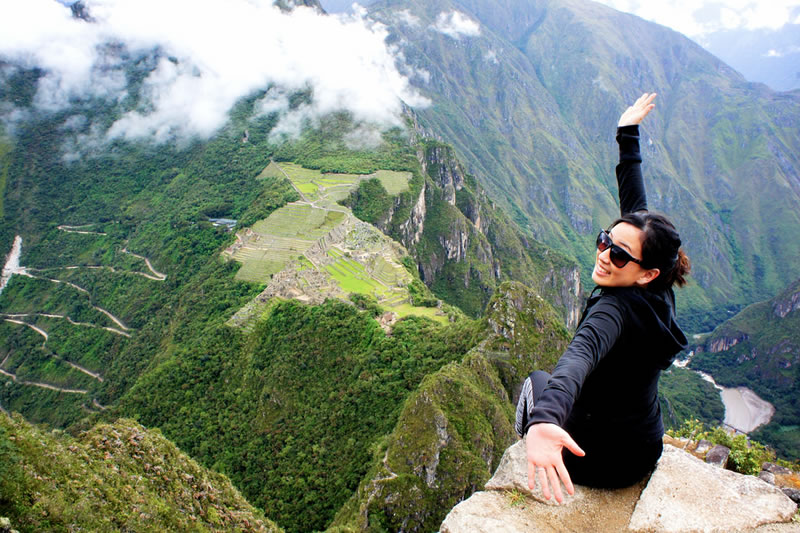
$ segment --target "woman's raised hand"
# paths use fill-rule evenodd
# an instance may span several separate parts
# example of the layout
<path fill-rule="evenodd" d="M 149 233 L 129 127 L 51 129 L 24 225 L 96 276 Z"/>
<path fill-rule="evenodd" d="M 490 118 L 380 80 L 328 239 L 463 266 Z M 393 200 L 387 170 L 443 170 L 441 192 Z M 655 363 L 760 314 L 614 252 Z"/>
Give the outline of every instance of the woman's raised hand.
<path fill-rule="evenodd" d="M 634 104 L 626 109 L 622 114 L 619 120 L 618 126 L 620 127 L 639 124 L 655 106 L 653 103 L 657 93 L 644 93 Z"/>
<path fill-rule="evenodd" d="M 569 495 L 574 495 L 574 487 L 563 461 L 562 451 L 564 447 L 577 456 L 584 456 L 585 452 L 579 447 L 566 431 L 554 424 L 547 423 L 533 424 L 528 431 L 526 439 L 528 483 L 530 489 L 534 490 L 536 482 L 536 467 L 540 468 L 538 473 L 543 495 L 548 501 L 551 496 L 550 485 L 552 488 L 557 502 L 562 503 L 563 497 L 559 480 L 563 483 Z"/>

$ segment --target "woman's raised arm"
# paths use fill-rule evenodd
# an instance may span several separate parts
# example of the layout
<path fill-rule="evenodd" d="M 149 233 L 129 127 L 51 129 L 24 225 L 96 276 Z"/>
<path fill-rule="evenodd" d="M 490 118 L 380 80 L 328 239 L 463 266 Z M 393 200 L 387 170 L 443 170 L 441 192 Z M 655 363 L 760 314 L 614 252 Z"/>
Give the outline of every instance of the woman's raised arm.
<path fill-rule="evenodd" d="M 616 174 L 618 183 L 621 214 L 648 210 L 646 196 L 641 169 L 641 157 L 639 147 L 639 131 L 638 126 L 654 107 L 655 93 L 644 93 L 636 102 L 622 113 L 618 125 L 617 136 L 620 152 L 620 161 L 616 168 Z"/>

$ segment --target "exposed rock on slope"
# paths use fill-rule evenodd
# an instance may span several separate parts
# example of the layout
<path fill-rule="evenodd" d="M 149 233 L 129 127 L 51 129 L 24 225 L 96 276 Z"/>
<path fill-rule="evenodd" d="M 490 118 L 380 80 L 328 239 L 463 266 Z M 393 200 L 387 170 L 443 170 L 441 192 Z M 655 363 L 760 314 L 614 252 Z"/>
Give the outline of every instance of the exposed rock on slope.
<path fill-rule="evenodd" d="M 524 441 L 519 441 L 506 451 L 497 472 L 486 485 L 487 492 L 477 493 L 453 509 L 441 526 L 442 533 L 474 533 L 540 531 L 615 531 L 660 532 L 798 531 L 797 524 L 790 523 L 797 506 L 778 489 L 754 477 L 738 474 L 706 464 L 688 453 L 667 445 L 657 467 L 649 481 L 621 490 L 601 490 L 577 486 L 575 496 L 566 496 L 565 504 L 560 506 L 544 500 L 538 485 L 533 493 L 528 489 Z"/>

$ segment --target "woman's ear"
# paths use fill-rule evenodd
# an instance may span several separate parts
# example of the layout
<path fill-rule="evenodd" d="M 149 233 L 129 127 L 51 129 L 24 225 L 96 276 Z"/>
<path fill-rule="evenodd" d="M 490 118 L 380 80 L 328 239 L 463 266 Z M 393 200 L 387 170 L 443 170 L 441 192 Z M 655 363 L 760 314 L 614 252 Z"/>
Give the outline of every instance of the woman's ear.
<path fill-rule="evenodd" d="M 637 284 L 641 286 L 645 286 L 658 277 L 660 273 L 660 269 L 656 268 L 652 268 L 654 269 L 649 269 L 645 270 L 643 274 L 636 281 Z"/>

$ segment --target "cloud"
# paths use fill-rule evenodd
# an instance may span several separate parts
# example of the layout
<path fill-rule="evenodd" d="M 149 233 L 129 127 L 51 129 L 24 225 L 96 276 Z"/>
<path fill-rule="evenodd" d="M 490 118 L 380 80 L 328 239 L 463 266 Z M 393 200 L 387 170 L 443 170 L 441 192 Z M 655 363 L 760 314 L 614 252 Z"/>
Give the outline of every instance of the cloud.
<path fill-rule="evenodd" d="M 438 15 L 436 20 L 432 28 L 437 31 L 450 37 L 457 40 L 463 36 L 472 37 L 480 35 L 480 25 L 459 11 L 453 11 L 448 13 L 442 12 Z"/>
<path fill-rule="evenodd" d="M 146 98 L 137 109 L 125 113 L 106 133 L 110 138 L 148 138 L 161 141 L 194 136 L 209 137 L 227 121 L 230 108 L 242 98 L 273 87 L 259 103 L 260 111 L 284 113 L 284 131 L 293 131 L 301 114 L 308 118 L 340 110 L 349 110 L 357 121 L 375 122 L 387 126 L 401 123 L 402 101 L 415 108 L 429 105 L 398 69 L 396 50 L 386 45 L 387 28 L 366 18 L 362 9 L 352 15 L 326 16 L 304 6 L 287 13 L 272 6 L 271 0 L 227 0 L 223 3 L 209 0 L 85 0 L 93 24 L 72 17 L 70 9 L 54 0 L 27 0 L 9 5 L 0 21 L 0 58 L 26 67 L 39 67 L 45 72 L 37 88 L 35 107 L 52 112 L 91 98 L 122 102 L 128 82 L 125 72 L 125 57 L 149 57 L 153 68 L 143 81 L 142 93 Z M 311 89 L 313 104 L 291 117 L 288 113 L 288 93 Z"/>
<path fill-rule="evenodd" d="M 798 0 L 773 0 L 756 2 L 751 0 L 666 0 L 657 2 L 636 0 L 596 0 L 618 10 L 627 12 L 672 28 L 692 38 L 699 38 L 717 31 L 738 29 L 757 30 L 761 29 L 776 30 L 787 24 L 800 24 L 800 16 L 797 16 Z"/>
<path fill-rule="evenodd" d="M 396 21 L 412 28 L 420 27 L 421 22 L 419 18 L 411 13 L 408 9 L 404 9 L 394 13 L 394 17 Z"/>
<path fill-rule="evenodd" d="M 777 49 L 770 49 L 767 53 L 763 54 L 763 57 L 774 58 L 779 58 L 784 57 L 788 55 L 796 54 L 800 53 L 800 46 L 794 45 L 796 46 L 789 46 L 779 50 Z"/>

